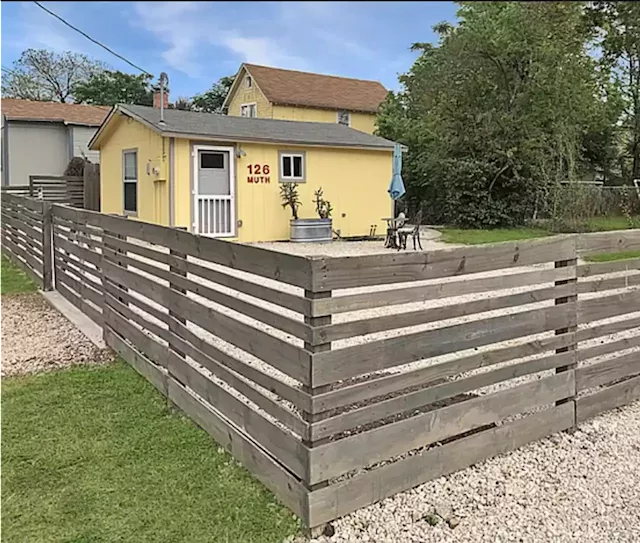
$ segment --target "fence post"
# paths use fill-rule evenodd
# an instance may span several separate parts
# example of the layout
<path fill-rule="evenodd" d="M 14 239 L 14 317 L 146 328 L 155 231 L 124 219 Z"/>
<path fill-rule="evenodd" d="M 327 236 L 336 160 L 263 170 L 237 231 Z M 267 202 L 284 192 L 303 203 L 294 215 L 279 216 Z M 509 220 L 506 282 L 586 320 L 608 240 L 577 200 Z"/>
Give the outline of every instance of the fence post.
<path fill-rule="evenodd" d="M 311 342 L 304 342 L 304 348 L 309 352 L 313 354 L 329 351 L 332 347 L 331 342 L 323 342 L 317 341 L 314 336 Z M 312 327 L 318 327 L 331 324 L 332 320 L 331 315 L 316 317 L 305 315 L 304 322 Z M 332 291 L 328 290 L 324 291 L 315 291 L 305 289 L 304 294 L 305 298 L 310 301 L 329 298 L 332 296 Z M 326 391 L 326 386 L 321 387 L 303 386 L 303 390 L 312 396 L 319 394 Z M 309 425 L 319 420 L 318 415 L 304 411 L 302 416 Z M 317 527 L 310 529 L 309 535 L 312 537 L 317 537 L 321 535 L 326 525 L 322 525 Z M 318 489 L 327 486 L 328 482 L 324 482 L 318 483 L 312 486 L 308 484 L 308 479 L 304 482 L 309 491 Z M 311 438 L 302 442 L 310 449 L 325 442 L 325 440 L 314 442 Z"/>
<path fill-rule="evenodd" d="M 42 240 L 43 262 L 43 291 L 49 291 L 53 290 L 53 251 L 52 210 L 52 203 L 43 201 L 42 206 L 43 219 L 42 226 Z"/>
<path fill-rule="evenodd" d="M 564 280 L 555 281 L 555 286 L 571 284 L 577 284 L 577 241 L 573 248 L 574 253 L 573 258 L 554 262 L 554 267 L 557 268 L 573 267 L 573 273 L 571 278 Z M 574 355 L 570 364 L 556 368 L 556 373 L 560 373 L 576 369 L 577 365 L 577 340 L 570 344 L 569 346 L 556 349 L 556 353 L 563 353 L 573 351 Z M 555 305 L 561 305 L 569 303 L 574 303 L 575 320 L 577 323 L 577 289 L 575 295 L 566 296 L 555 298 Z M 576 428 L 575 403 L 576 398 L 575 381 L 574 376 L 573 393 L 571 397 L 557 401 L 556 406 L 570 401 L 574 403 L 574 411 L 573 428 Z M 555 335 L 560 335 L 572 333 L 573 335 L 577 330 L 577 325 L 561 328 L 555 330 Z M 573 238 L 577 240 L 577 236 Z"/>

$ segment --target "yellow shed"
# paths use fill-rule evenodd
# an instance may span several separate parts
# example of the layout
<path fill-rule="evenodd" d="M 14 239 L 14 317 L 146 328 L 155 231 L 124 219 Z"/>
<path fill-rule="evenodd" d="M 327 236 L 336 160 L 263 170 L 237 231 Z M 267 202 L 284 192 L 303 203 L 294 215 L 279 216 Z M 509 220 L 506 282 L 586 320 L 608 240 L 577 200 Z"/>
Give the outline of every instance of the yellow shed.
<path fill-rule="evenodd" d="M 333 229 L 343 237 L 369 236 L 374 225 L 378 234 L 385 232 L 384 218 L 391 214 L 392 202 L 387 191 L 392 174 L 393 142 L 338 124 L 237 117 L 169 109 L 164 111 L 163 120 L 159 108 L 118 104 L 110 113 L 90 143 L 90 148 L 101 151 L 101 211 L 159 224 L 184 228 L 196 234 L 233 239 L 243 242 L 289 240 L 290 211 L 282 206 L 279 186 L 284 182 L 296 182 L 301 202 L 300 218 L 315 218 L 314 191 L 321 187 L 325 198 L 332 203 Z"/>

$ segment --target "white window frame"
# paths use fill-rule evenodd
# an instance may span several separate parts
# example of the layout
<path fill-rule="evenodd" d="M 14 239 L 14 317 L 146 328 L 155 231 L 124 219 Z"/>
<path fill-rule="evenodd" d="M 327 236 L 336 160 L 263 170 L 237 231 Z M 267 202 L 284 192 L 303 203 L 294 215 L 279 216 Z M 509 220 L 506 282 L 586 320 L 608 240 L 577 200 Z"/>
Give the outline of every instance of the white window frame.
<path fill-rule="evenodd" d="M 258 114 L 257 107 L 257 102 L 253 102 L 249 103 L 245 103 L 240 105 L 240 115 L 241 117 L 252 118 L 257 118 Z M 243 112 L 244 108 L 250 108 L 253 107 L 254 114 L 253 116 L 247 115 L 243 115 Z"/>
<path fill-rule="evenodd" d="M 245 79 L 247 89 L 248 88 L 252 88 L 253 85 L 251 84 L 253 83 L 252 78 L 250 75 L 247 75 Z"/>
<path fill-rule="evenodd" d="M 122 176 L 123 184 L 122 188 L 123 192 L 123 214 L 130 216 L 137 216 L 139 211 L 139 163 L 138 148 L 133 148 L 131 149 L 124 149 L 122 152 Z M 136 211 L 127 210 L 125 207 L 126 202 L 125 197 L 125 187 L 127 183 L 131 184 L 135 183 L 136 191 Z M 125 157 L 127 154 L 131 154 L 135 155 L 136 167 L 136 176 L 135 180 L 125 178 L 126 172 L 126 162 Z"/>
<path fill-rule="evenodd" d="M 346 110 L 338 110 L 336 113 L 336 122 L 339 124 L 350 127 L 351 125 L 351 112 Z M 348 118 L 348 121 L 346 125 L 345 124 L 340 122 L 340 113 L 347 114 Z"/>
<path fill-rule="evenodd" d="M 279 169 L 279 182 L 283 183 L 286 182 L 291 182 L 302 183 L 306 182 L 306 153 L 303 151 L 279 151 L 279 159 L 278 163 Z M 297 177 L 293 175 L 294 171 L 293 162 L 294 157 L 301 157 L 301 176 Z M 285 156 L 291 158 L 291 176 L 284 176 L 284 160 Z"/>

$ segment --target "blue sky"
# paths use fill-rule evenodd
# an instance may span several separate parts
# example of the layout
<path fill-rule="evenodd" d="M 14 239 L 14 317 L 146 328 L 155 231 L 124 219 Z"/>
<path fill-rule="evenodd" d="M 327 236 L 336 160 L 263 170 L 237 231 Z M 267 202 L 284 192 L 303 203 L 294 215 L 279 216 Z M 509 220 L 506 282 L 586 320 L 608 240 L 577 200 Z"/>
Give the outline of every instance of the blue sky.
<path fill-rule="evenodd" d="M 243 61 L 259 64 L 380 81 L 389 89 L 398 89 L 397 76 L 409 68 L 417 55 L 408 49 L 415 41 L 433 41 L 435 37 L 431 28 L 437 21 L 455 21 L 456 6 L 450 2 L 45 2 L 45 6 L 155 76 L 164 71 L 168 72 L 172 98 L 203 92 L 222 76 L 233 74 Z M 105 61 L 113 68 L 131 72 L 135 70 L 58 21 L 31 2 L 1 2 L 1 65 L 8 68 L 25 48 L 46 48 L 58 51 L 71 50 Z"/>

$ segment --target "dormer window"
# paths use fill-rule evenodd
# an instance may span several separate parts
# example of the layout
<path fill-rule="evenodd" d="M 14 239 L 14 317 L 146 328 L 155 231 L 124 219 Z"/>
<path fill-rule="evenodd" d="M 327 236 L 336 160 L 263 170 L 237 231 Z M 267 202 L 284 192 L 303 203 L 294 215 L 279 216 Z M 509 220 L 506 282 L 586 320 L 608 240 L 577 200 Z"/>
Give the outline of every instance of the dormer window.
<path fill-rule="evenodd" d="M 342 125 L 349 126 L 350 126 L 350 112 L 341 110 L 337 112 L 337 123 Z"/>
<path fill-rule="evenodd" d="M 246 82 L 246 87 L 248 88 L 252 88 L 252 77 L 250 76 L 246 76 L 245 80 Z"/>

